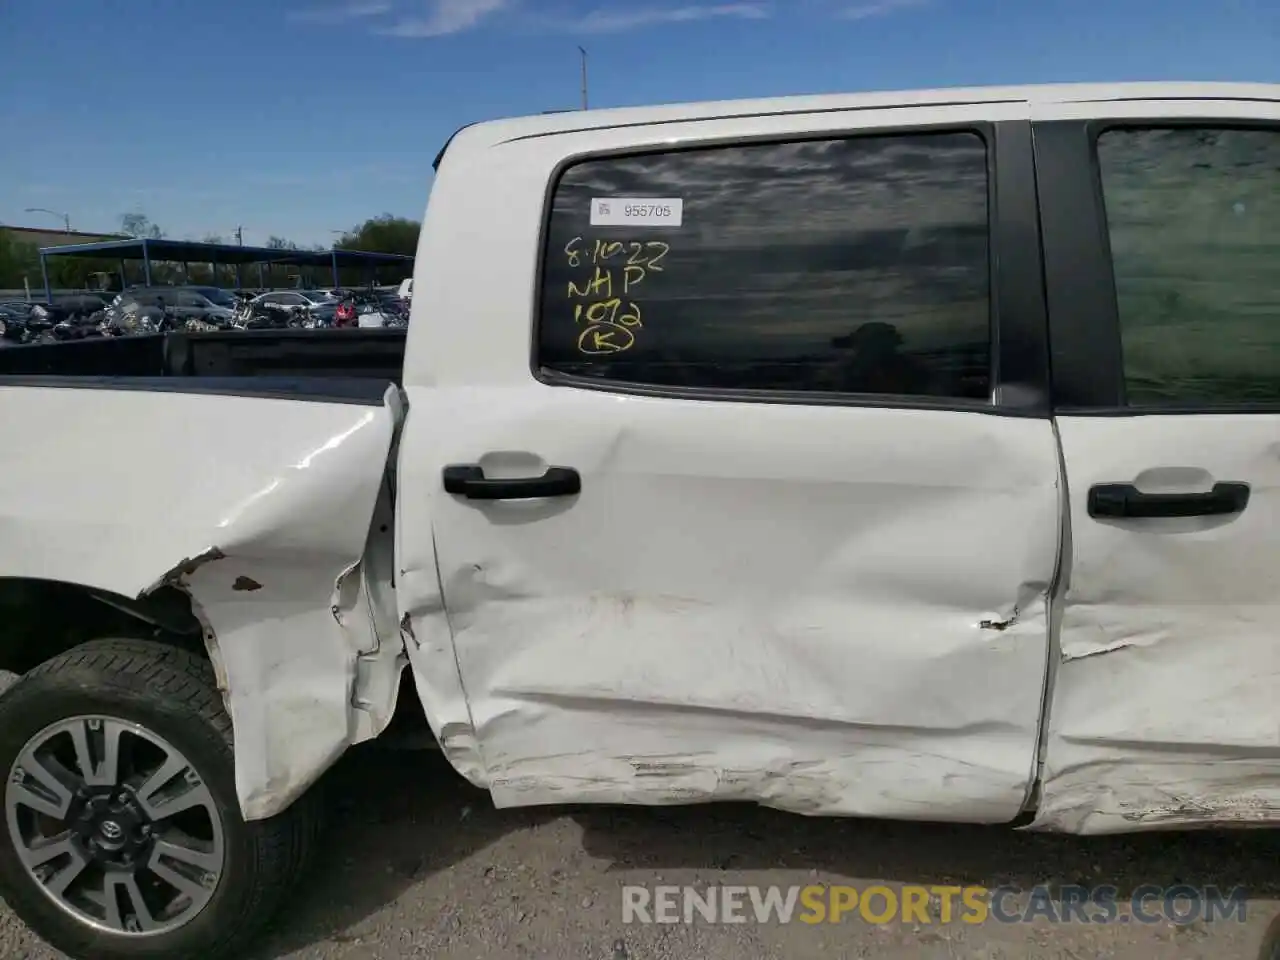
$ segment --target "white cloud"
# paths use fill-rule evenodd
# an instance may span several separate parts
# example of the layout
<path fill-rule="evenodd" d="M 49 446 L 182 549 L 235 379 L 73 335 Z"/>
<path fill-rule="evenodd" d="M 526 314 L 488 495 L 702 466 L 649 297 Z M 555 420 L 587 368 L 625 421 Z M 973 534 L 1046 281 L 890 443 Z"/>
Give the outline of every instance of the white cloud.
<path fill-rule="evenodd" d="M 660 24 L 684 23 L 719 18 L 764 19 L 770 16 L 769 8 L 764 3 L 750 2 L 698 5 L 688 5 L 677 7 L 644 7 L 612 11 L 595 10 L 573 24 L 578 31 L 590 33 L 607 33 Z"/>
<path fill-rule="evenodd" d="M 383 34 L 401 37 L 434 37 L 445 36 L 469 30 L 491 15 L 511 6 L 511 0 L 431 0 L 427 16 L 405 18 L 386 28 L 375 31 Z"/>
<path fill-rule="evenodd" d="M 634 8 L 598 8 L 579 17 L 545 16 L 516 0 L 416 0 L 423 12 L 418 15 L 404 14 L 394 21 L 374 26 L 374 32 L 382 35 L 410 38 L 427 38 L 449 36 L 476 28 L 499 12 L 512 11 L 523 5 L 526 17 L 542 28 L 593 34 L 609 33 L 662 24 L 677 24 L 721 18 L 764 19 L 771 15 L 770 4 L 764 0 L 742 0 L 738 2 L 687 4 L 675 6 L 642 6 Z M 350 0 L 347 6 L 339 9 L 346 12 L 345 19 L 390 12 L 393 4 L 376 0 Z M 340 22 L 336 11 L 317 11 L 309 18 L 316 22 L 322 13 L 330 22 Z"/>
<path fill-rule="evenodd" d="M 839 15 L 841 19 L 860 20 L 889 15 L 893 13 L 926 5 L 930 0 L 877 0 L 873 2 L 845 9 Z"/>
<path fill-rule="evenodd" d="M 348 2 L 335 6 L 321 7 L 297 12 L 291 15 L 292 19 L 302 22 L 331 25 L 378 16 L 390 12 L 393 4 L 387 0 L 348 0 Z"/>

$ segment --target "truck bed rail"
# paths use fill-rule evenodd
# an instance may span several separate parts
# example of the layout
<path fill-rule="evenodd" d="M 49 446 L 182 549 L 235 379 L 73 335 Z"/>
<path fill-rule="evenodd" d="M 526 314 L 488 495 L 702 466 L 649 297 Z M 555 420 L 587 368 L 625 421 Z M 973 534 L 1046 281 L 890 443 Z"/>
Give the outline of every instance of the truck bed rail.
<path fill-rule="evenodd" d="M 7 377 L 200 377 L 204 378 L 283 377 L 370 379 L 400 384 L 407 332 L 402 329 L 340 329 L 323 331 L 283 330 L 208 332 L 182 332 L 106 338 L 12 347 L 0 351 L 0 381 Z"/>

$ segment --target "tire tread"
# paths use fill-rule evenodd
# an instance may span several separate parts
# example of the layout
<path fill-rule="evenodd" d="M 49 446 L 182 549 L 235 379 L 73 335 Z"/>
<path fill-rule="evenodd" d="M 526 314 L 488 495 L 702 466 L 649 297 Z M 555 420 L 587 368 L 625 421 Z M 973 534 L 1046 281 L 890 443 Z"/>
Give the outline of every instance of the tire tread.
<path fill-rule="evenodd" d="M 233 730 L 210 662 L 187 650 L 160 642 L 121 638 L 89 641 L 41 664 L 16 681 L 4 694 L 6 699 L 32 686 L 80 684 L 88 673 L 103 687 L 121 686 L 112 677 L 130 676 L 127 686 L 134 689 L 140 680 L 154 697 L 170 706 L 179 705 L 224 741 L 229 757 L 233 756 Z M 281 814 L 270 819 L 245 824 L 253 836 L 254 861 L 250 871 L 255 880 L 235 922 L 220 924 L 216 941 L 204 944 L 191 958 L 241 958 L 297 883 L 308 861 L 319 832 L 320 806 L 311 790 Z M 96 949 L 91 932 L 80 938 L 73 927 L 53 945 L 69 953 Z M 112 951 L 110 957 L 129 955 Z"/>

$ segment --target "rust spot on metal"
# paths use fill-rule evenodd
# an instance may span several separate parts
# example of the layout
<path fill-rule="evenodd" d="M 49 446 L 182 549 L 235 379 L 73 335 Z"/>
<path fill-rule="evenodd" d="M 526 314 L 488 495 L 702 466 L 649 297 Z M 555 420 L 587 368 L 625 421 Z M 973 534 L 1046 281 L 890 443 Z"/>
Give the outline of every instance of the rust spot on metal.
<path fill-rule="evenodd" d="M 217 547 L 212 547 L 192 557 L 185 558 L 160 577 L 157 581 L 139 593 L 139 600 L 163 587 L 172 586 L 184 591 L 186 590 L 186 578 L 207 563 L 225 559 L 225 554 Z"/>
<path fill-rule="evenodd" d="M 179 576 L 188 576 L 195 572 L 198 568 L 209 562 L 225 559 L 225 555 L 218 547 L 213 547 L 193 557 L 184 560 L 170 573 Z"/>
<path fill-rule="evenodd" d="M 1004 631 L 1017 622 L 1019 615 L 1019 610 L 1015 607 L 1009 619 L 1003 620 L 985 619 L 979 622 L 979 628 L 1000 631 Z"/>
<path fill-rule="evenodd" d="M 262 588 L 262 584 L 251 578 L 243 575 L 237 577 L 232 586 L 233 591 L 246 591 L 250 592 L 258 590 Z"/>

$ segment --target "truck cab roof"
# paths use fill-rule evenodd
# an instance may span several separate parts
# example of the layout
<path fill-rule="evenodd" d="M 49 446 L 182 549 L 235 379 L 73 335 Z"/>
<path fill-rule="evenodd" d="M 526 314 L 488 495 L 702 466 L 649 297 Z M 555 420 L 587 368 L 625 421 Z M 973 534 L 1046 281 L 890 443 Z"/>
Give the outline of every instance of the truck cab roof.
<path fill-rule="evenodd" d="M 1114 83 L 1078 83 L 964 87 L 813 95 L 689 102 L 595 110 L 558 112 L 481 121 L 465 125 L 449 137 L 434 161 L 437 169 L 447 154 L 458 145 L 474 150 L 515 140 L 590 130 L 736 117 L 830 112 L 865 109 L 920 108 L 979 103 L 1093 103 L 1129 100 L 1234 100 L 1280 102 L 1280 85 L 1232 82 L 1149 81 Z"/>

